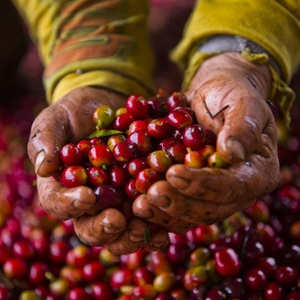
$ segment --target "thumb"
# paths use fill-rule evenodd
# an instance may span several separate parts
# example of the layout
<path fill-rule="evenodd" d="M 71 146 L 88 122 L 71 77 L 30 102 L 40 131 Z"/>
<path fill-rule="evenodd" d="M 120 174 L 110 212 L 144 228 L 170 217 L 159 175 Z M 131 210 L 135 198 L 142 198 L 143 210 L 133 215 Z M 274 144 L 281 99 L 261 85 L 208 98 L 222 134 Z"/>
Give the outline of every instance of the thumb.
<path fill-rule="evenodd" d="M 67 132 L 66 127 L 68 123 L 67 118 L 59 111 L 55 105 L 53 105 L 43 110 L 37 117 L 32 124 L 30 136 L 27 147 L 29 157 L 35 167 L 35 171 L 39 176 L 44 177 L 51 176 L 56 171 L 57 171 L 60 165 L 60 161 L 59 152 L 62 146 L 65 142 L 67 138 Z"/>
<path fill-rule="evenodd" d="M 243 160 L 251 153 L 255 150 L 257 146 L 261 144 L 262 134 L 267 123 L 270 122 L 271 112 L 266 102 L 253 95 L 249 97 L 239 98 L 239 104 L 233 102 L 229 103 L 228 108 L 224 113 L 224 123 L 218 134 L 217 143 L 217 150 L 226 161 L 232 163 L 238 162 Z"/>

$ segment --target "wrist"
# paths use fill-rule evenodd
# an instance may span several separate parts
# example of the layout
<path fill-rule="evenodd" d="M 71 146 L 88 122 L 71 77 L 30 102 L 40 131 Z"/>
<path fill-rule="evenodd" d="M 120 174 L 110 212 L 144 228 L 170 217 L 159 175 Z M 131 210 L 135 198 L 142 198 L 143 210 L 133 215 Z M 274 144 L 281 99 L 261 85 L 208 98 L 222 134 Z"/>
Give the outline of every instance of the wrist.
<path fill-rule="evenodd" d="M 205 53 L 213 54 L 218 53 L 235 52 L 240 53 L 247 52 L 253 55 L 265 55 L 267 61 L 274 69 L 280 77 L 280 70 L 279 66 L 277 62 L 271 54 L 264 48 L 260 45 L 250 40 L 240 36 L 226 34 L 217 35 L 213 36 L 205 41 L 205 42 L 201 44 L 198 50 Z"/>

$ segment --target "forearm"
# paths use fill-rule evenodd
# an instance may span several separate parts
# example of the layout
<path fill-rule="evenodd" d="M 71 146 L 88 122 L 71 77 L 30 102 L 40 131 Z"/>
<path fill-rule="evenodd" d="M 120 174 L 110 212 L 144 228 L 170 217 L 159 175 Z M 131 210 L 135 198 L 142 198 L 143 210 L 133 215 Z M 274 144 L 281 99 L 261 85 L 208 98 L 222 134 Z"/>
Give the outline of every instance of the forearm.
<path fill-rule="evenodd" d="M 121 0 L 109 1 L 76 1 L 33 0 L 29 2 L 24 0 L 13 0 L 27 22 L 33 39 L 37 42 L 42 60 L 45 66 L 44 80 L 47 98 L 52 103 L 76 87 L 85 86 L 96 86 L 106 88 L 125 95 L 137 93 L 147 96 L 152 93 L 152 81 L 153 55 L 148 36 L 147 27 L 148 5 L 147 1 L 135 0 L 125 1 Z"/>

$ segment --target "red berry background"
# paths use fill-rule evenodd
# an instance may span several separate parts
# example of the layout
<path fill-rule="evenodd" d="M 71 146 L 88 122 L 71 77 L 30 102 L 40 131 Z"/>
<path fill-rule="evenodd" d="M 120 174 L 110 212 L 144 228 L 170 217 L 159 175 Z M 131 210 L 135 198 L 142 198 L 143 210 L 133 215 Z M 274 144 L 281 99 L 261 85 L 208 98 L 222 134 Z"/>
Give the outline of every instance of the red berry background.
<path fill-rule="evenodd" d="M 186 234 L 170 234 L 170 243 L 165 249 L 152 253 L 142 250 L 127 255 L 115 256 L 109 253 L 105 247 L 89 247 L 81 243 L 75 234 L 71 221 L 60 221 L 45 212 L 38 206 L 34 171 L 27 157 L 26 146 L 31 124 L 35 116 L 45 105 L 40 86 L 41 69 L 37 63 L 34 49 L 30 49 L 21 71 L 31 85 L 25 89 L 21 87 L 13 99 L 1 97 L 0 120 L 0 299 L 67 300 L 91 299 L 118 300 L 127 299 L 180 300 L 225 300 L 229 299 L 292 300 L 300 299 L 300 113 L 300 75 L 294 78 L 292 85 L 298 96 L 291 112 L 293 121 L 289 135 L 278 121 L 279 147 L 278 153 L 281 165 L 281 183 L 274 192 L 260 199 L 249 209 L 237 213 L 217 224 L 208 226 L 200 225 L 192 229 Z M 86 175 L 97 184 L 101 183 L 104 188 L 99 188 L 95 193 L 107 195 L 117 206 L 124 196 L 119 193 L 121 186 L 129 198 L 134 199 L 140 192 L 134 188 L 139 172 L 149 168 L 148 159 L 138 157 L 120 169 L 115 168 L 99 171 L 96 166 Z M 179 128 L 174 138 L 160 142 L 156 147 L 183 162 L 185 152 L 178 142 L 184 133 Z M 157 105 L 157 96 L 153 96 L 147 111 L 159 119 L 166 114 L 169 105 Z M 173 86 L 176 80 L 162 81 L 160 73 L 155 79 L 167 92 L 178 91 L 178 86 Z M 85 149 L 84 161 L 92 145 L 103 144 L 97 137 L 87 142 L 82 142 L 78 148 Z M 156 1 L 156 11 L 160 17 L 159 3 L 170 11 L 166 3 L 175 1 Z M 168 45 L 168 38 L 160 39 L 165 49 L 170 49 L 171 41 Z M 139 150 L 132 146 L 131 152 L 121 158 L 125 160 Z M 94 211 L 100 210 L 111 203 L 103 202 Z M 114 164 L 109 154 L 104 164 Z M 190 1 L 182 1 L 178 5 L 185 11 L 183 4 Z M 279 111 L 274 107 L 274 115 L 279 117 Z M 163 23 L 166 19 L 160 18 L 156 25 Z M 132 178 L 124 178 L 124 172 Z M 23 71 L 30 67 L 32 72 Z M 155 136 L 163 138 L 160 132 Z M 155 34 L 163 34 L 158 29 Z M 164 68 L 164 72 L 174 69 Z"/>

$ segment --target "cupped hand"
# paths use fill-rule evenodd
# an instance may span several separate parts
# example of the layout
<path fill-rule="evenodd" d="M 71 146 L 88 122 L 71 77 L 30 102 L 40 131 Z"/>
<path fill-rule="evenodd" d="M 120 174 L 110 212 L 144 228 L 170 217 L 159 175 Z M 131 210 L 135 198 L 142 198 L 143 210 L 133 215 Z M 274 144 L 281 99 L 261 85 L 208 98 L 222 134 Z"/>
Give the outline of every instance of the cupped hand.
<path fill-rule="evenodd" d="M 183 165 L 173 165 L 166 174 L 166 180 L 155 183 L 148 191 L 147 195 L 143 195 L 136 199 L 133 207 L 135 215 L 161 225 L 171 232 L 185 232 L 191 227 L 201 223 L 211 224 L 224 219 L 239 210 L 245 209 L 253 204 L 256 199 L 274 190 L 279 182 L 279 163 L 277 155 L 277 135 L 276 124 L 267 100 L 271 85 L 271 76 L 267 66 L 255 64 L 247 61 L 238 53 L 228 53 L 215 56 L 205 61 L 201 66 L 192 81 L 186 94 L 197 117 L 198 123 L 207 129 L 213 130 L 217 135 L 217 150 L 225 161 L 229 162 L 229 167 L 220 169 L 207 167 L 200 169 L 189 168 Z"/>
<path fill-rule="evenodd" d="M 86 212 L 95 204 L 96 198 L 94 191 L 86 186 L 71 188 L 62 187 L 52 176 L 60 168 L 60 160 L 59 153 L 62 146 L 68 143 L 76 143 L 87 136 L 96 129 L 92 119 L 92 115 L 97 106 L 104 104 L 116 109 L 125 105 L 125 98 L 107 90 L 88 87 L 75 89 L 53 104 L 43 110 L 33 122 L 28 143 L 28 154 L 36 169 L 38 196 L 41 206 L 48 212 L 57 218 L 62 220 L 73 219 L 75 231 L 80 239 L 88 245 L 105 245 L 113 254 L 121 254 L 133 252 L 141 248 L 152 250 L 157 249 L 157 245 L 167 244 L 168 236 L 166 230 L 160 230 L 152 236 L 150 241 L 146 243 L 144 238 L 147 225 L 143 220 L 135 219 L 128 222 L 123 214 L 115 209 L 108 209 L 95 216 L 86 215 Z"/>

